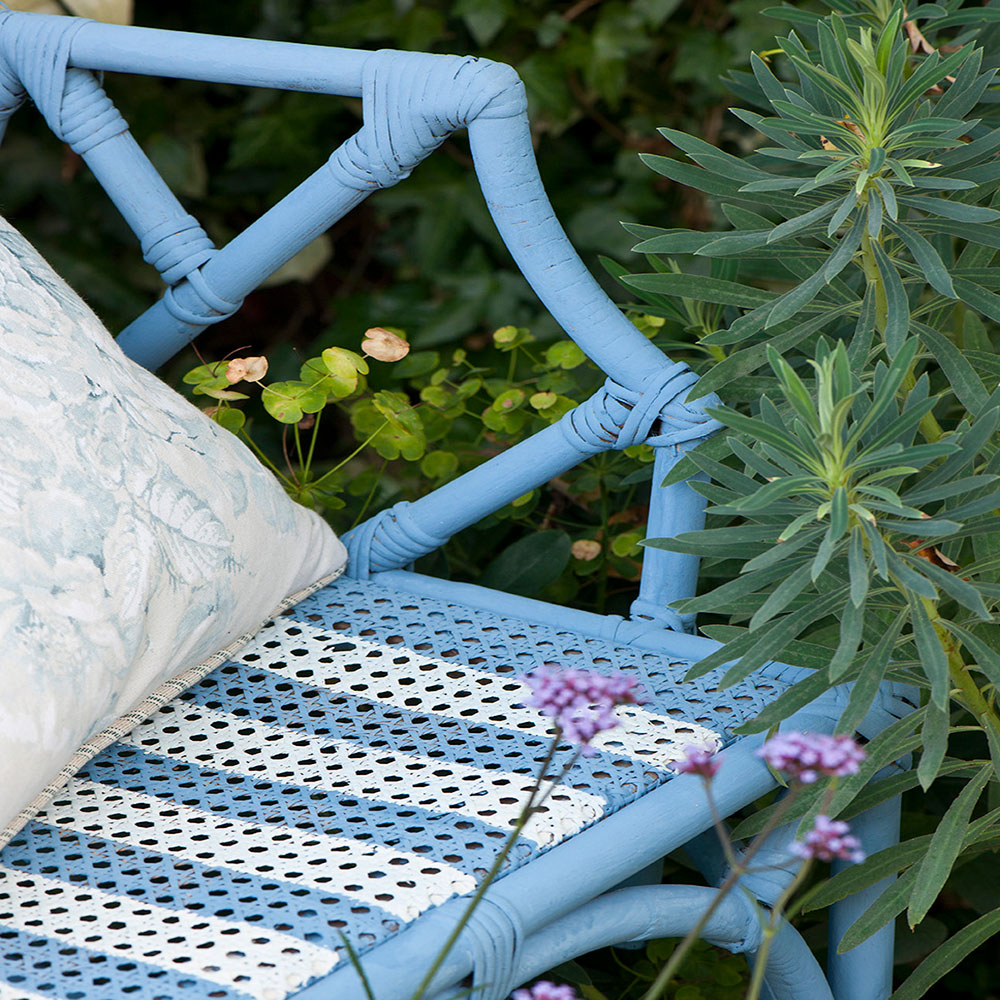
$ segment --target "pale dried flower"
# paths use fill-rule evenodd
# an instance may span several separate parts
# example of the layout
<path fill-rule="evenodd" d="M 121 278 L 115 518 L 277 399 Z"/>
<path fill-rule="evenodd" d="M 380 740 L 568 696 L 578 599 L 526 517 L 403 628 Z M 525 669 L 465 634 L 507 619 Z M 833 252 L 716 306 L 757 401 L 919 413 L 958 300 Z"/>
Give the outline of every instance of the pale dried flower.
<path fill-rule="evenodd" d="M 379 327 L 366 329 L 361 346 L 363 353 L 380 361 L 392 362 L 400 360 L 409 353 L 410 346 L 406 340 L 389 330 Z"/>
<path fill-rule="evenodd" d="M 599 541 L 588 539 L 578 539 L 572 543 L 571 549 L 571 553 L 574 558 L 583 561 L 591 561 L 597 558 L 603 549 Z"/>
<path fill-rule="evenodd" d="M 230 384 L 235 384 L 241 381 L 258 382 L 268 373 L 268 360 L 262 356 L 253 356 L 255 357 L 233 358 L 228 362 L 225 373 L 225 377 Z"/>

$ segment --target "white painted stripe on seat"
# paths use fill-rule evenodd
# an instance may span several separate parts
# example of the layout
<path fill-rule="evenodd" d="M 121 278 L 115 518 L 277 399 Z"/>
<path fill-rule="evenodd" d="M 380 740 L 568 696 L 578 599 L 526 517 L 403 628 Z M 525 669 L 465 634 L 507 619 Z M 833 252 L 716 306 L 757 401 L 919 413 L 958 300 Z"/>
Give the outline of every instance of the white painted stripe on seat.
<path fill-rule="evenodd" d="M 310 979 L 328 973 L 338 961 L 335 953 L 281 932 L 181 910 L 173 910 L 96 889 L 0 866 L 0 927 L 6 926 L 28 934 L 50 938 L 66 945 L 103 953 L 119 959 L 130 958 L 239 990 L 258 1000 L 278 1000 L 303 986 Z"/>
<path fill-rule="evenodd" d="M 531 693 L 515 674 L 505 677 L 461 663 L 433 657 L 403 645 L 383 645 L 354 635 L 335 633 L 296 619 L 294 624 L 301 634 L 287 636 L 281 629 L 288 621 L 282 618 L 276 626 L 265 630 L 235 658 L 251 668 L 265 669 L 279 676 L 395 706 L 417 714 L 428 714 L 488 723 L 497 727 L 550 739 L 554 731 L 549 720 L 534 709 L 519 706 Z M 623 724 L 594 738 L 594 747 L 662 769 L 683 756 L 687 745 L 719 745 L 719 734 L 695 722 L 658 714 L 639 706 L 621 706 L 615 712 Z M 293 656 L 292 650 L 310 648 L 310 656 Z M 333 647 L 349 642 L 356 648 L 338 651 Z M 246 660 L 247 654 L 256 654 L 260 659 Z M 264 642 L 281 644 L 266 649 Z M 274 667 L 274 661 L 286 663 L 284 667 Z"/>
<path fill-rule="evenodd" d="M 428 907 L 475 888 L 475 879 L 452 866 L 412 854 L 357 840 L 274 825 L 252 823 L 225 815 L 206 812 L 137 792 L 80 779 L 71 779 L 64 792 L 37 817 L 41 822 L 166 854 L 265 878 L 274 878 L 369 903 L 408 921 Z"/>
<path fill-rule="evenodd" d="M 53 1000 L 53 997 L 47 997 L 15 987 L 7 983 L 0 982 L 0 1000 Z"/>
<path fill-rule="evenodd" d="M 356 742 L 315 737 L 301 731 L 266 724 L 212 708 L 176 703 L 171 713 L 160 713 L 141 725 L 122 741 L 168 758 L 188 761 L 197 765 L 346 795 L 389 800 L 397 799 L 434 812 L 459 814 L 505 830 L 514 826 L 534 782 L 534 776 L 500 769 L 486 771 L 447 760 L 366 747 Z M 554 791 L 546 803 L 546 811 L 533 816 L 522 835 L 542 845 L 556 843 L 579 830 L 603 814 L 605 802 L 600 796 L 564 786 Z"/>

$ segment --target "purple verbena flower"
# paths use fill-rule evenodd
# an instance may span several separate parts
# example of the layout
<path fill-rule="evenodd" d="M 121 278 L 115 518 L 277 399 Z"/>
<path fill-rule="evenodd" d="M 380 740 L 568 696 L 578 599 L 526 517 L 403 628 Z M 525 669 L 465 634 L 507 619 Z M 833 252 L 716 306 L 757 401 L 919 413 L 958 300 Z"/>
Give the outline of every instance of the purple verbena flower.
<path fill-rule="evenodd" d="M 582 753 L 589 756 L 595 752 L 588 744 L 599 733 L 616 727 L 620 724 L 613 712 L 615 706 L 642 702 L 641 690 L 634 677 L 619 671 L 608 676 L 597 672 L 563 667 L 554 663 L 546 663 L 521 679 L 531 689 L 531 695 L 524 704 L 555 720 L 566 739 L 582 745 Z"/>
<path fill-rule="evenodd" d="M 848 776 L 858 772 L 860 763 L 867 757 L 865 751 L 850 736 L 790 731 L 779 733 L 767 741 L 757 752 L 774 769 L 783 771 L 804 784 L 814 783 L 821 775 L 832 776 Z"/>
<path fill-rule="evenodd" d="M 824 861 L 832 861 L 835 857 L 859 863 L 865 860 L 865 855 L 861 848 L 860 841 L 849 832 L 849 825 L 845 822 L 832 820 L 826 815 L 818 814 L 813 827 L 806 835 L 804 840 L 794 842 L 789 849 L 801 858 L 814 858 Z"/>
<path fill-rule="evenodd" d="M 711 745 L 707 743 L 692 744 L 684 748 L 684 757 L 669 764 L 670 769 L 677 773 L 698 775 L 707 780 L 713 779 L 723 763 L 716 756 L 719 748 L 718 743 Z"/>
<path fill-rule="evenodd" d="M 575 990 L 569 985 L 558 985 L 546 980 L 540 980 L 530 987 L 515 990 L 512 995 L 512 1000 L 579 1000 Z"/>

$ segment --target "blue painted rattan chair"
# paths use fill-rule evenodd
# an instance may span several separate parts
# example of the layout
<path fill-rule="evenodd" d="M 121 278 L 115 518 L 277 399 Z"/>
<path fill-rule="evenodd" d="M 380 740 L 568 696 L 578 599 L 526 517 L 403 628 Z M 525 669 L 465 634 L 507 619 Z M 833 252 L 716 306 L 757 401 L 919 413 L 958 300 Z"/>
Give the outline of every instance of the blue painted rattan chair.
<path fill-rule="evenodd" d="M 704 410 L 714 399 L 684 403 L 695 377 L 685 365 L 669 361 L 625 319 L 583 266 L 551 212 L 532 155 L 523 87 L 511 68 L 476 58 L 339 49 L 104 25 L 83 20 L 4 12 L 0 14 L 0 132 L 26 95 L 103 184 L 168 286 L 161 300 L 120 334 L 130 356 L 154 369 L 209 325 L 232 314 L 249 291 L 372 192 L 402 180 L 455 129 L 467 127 L 482 192 L 515 261 L 559 324 L 610 376 L 602 390 L 553 426 L 416 502 L 398 504 L 349 533 L 350 572 L 268 625 L 244 650 L 100 754 L 0 854 L 0 999 L 225 998 L 352 1000 L 364 992 L 342 948 L 342 934 L 356 945 L 378 1000 L 406 998 L 453 927 L 468 895 L 500 848 L 546 745 L 544 720 L 520 707 L 516 676 L 546 661 L 635 672 L 653 697 L 574 769 L 526 833 L 433 981 L 429 996 L 456 997 L 471 984 L 483 1000 L 496 1000 L 555 964 L 605 944 L 684 934 L 716 892 L 705 886 L 660 886 L 658 860 L 683 845 L 717 885 L 709 811 L 699 779 L 667 770 L 684 743 L 711 730 L 727 744 L 715 794 L 727 816 L 773 788 L 775 780 L 753 752 L 761 740 L 731 734 L 804 674 L 774 663 L 722 693 L 716 675 L 681 684 L 688 666 L 716 647 L 668 607 L 695 590 L 697 563 L 691 556 L 647 550 L 640 593 L 629 618 L 606 617 L 416 574 L 406 567 L 458 531 L 601 450 L 647 441 L 656 448 L 655 485 L 685 451 L 716 429 Z M 158 176 L 104 92 L 94 71 L 143 73 L 362 98 L 365 124 L 313 175 L 225 247 L 217 249 Z M 766 984 L 777 1000 L 880 1000 L 890 993 L 892 925 L 831 963 L 828 980 L 796 932 L 783 929 L 773 951 Z M 652 491 L 648 534 L 671 535 L 703 524 L 702 499 L 684 483 Z M 707 939 L 752 954 L 761 940 L 754 908 L 734 892 L 705 929 Z M 899 803 L 888 803 L 854 821 L 869 853 L 894 842 Z M 840 688 L 798 712 L 791 726 L 832 731 L 846 700 Z M 912 707 L 886 688 L 860 730 L 870 738 Z M 839 904 L 830 921 L 833 942 L 883 886 Z M 765 902 L 775 888 L 751 886 Z"/>

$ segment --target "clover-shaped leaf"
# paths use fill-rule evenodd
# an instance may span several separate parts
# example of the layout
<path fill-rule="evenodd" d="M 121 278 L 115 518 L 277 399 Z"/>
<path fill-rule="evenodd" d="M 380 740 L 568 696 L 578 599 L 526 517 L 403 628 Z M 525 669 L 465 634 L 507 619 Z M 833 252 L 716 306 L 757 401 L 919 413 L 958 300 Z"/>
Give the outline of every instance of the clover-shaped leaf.
<path fill-rule="evenodd" d="M 273 383 L 265 388 L 261 396 L 264 407 L 270 415 L 280 422 L 290 424 L 299 422 L 305 413 L 317 413 L 326 405 L 327 395 L 320 383 L 309 384 L 302 382 L 286 381 Z"/>

